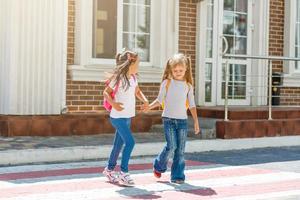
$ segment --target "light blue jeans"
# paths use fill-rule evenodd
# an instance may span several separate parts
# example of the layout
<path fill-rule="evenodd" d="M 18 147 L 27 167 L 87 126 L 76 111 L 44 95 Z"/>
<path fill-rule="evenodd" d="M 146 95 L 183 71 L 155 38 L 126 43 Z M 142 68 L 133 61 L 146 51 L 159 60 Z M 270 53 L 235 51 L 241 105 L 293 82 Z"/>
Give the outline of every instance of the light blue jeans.
<path fill-rule="evenodd" d="M 171 170 L 171 181 L 181 180 L 185 180 L 184 170 L 185 168 L 185 162 L 184 158 L 185 146 L 187 134 L 187 119 L 173 119 L 164 117 L 163 119 L 165 138 L 167 143 L 161 153 L 155 158 L 154 163 L 154 169 L 157 171 L 162 173 L 166 171 L 169 158 L 172 154 L 174 155 Z"/>
<path fill-rule="evenodd" d="M 116 166 L 119 155 L 122 148 L 123 144 L 125 144 L 122 154 L 121 164 L 121 168 L 120 166 L 122 172 L 128 172 L 128 165 L 129 161 L 135 142 L 130 129 L 131 122 L 131 118 L 110 118 L 110 120 L 113 126 L 116 130 L 115 135 L 113 146 L 109 159 L 108 164 L 108 169 L 113 171 Z"/>

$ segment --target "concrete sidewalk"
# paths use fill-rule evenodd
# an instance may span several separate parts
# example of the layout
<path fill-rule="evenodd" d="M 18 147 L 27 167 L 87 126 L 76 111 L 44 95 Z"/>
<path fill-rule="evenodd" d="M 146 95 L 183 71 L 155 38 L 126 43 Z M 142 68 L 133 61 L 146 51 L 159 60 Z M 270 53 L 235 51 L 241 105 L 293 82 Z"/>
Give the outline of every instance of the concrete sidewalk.
<path fill-rule="evenodd" d="M 111 151 L 114 134 L 99 134 L 101 135 L 81 136 L 53 137 L 16 137 L 8 138 L 0 137 L 0 166 L 25 164 L 32 163 L 55 162 L 73 161 L 97 159 L 106 159 Z M 222 140 L 224 139 L 207 139 L 207 140 L 188 137 L 186 148 L 186 152 L 192 153 L 195 152 L 220 151 L 257 148 L 291 146 L 300 146 L 300 136 L 286 136 L 282 137 L 268 137 L 260 138 L 238 139 Z M 165 144 L 164 134 L 159 133 L 150 132 L 148 133 L 134 133 L 136 144 L 132 156 L 143 156 L 156 155 L 161 151 Z"/>

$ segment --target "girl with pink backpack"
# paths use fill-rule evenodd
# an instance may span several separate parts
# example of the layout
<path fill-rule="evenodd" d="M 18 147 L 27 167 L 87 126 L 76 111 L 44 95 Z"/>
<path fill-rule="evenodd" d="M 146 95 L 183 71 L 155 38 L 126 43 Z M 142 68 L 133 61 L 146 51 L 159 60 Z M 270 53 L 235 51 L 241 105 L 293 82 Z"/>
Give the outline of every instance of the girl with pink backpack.
<path fill-rule="evenodd" d="M 116 55 L 116 67 L 112 76 L 107 83 L 103 93 L 105 99 L 103 106 L 110 111 L 110 120 L 112 125 L 116 131 L 112 150 L 109 158 L 107 167 L 104 169 L 103 174 L 108 178 L 109 182 L 115 183 L 119 182 L 122 184 L 129 186 L 134 185 L 134 183 L 128 172 L 128 165 L 131 153 L 135 143 L 130 127 L 131 122 L 131 118 L 135 116 L 135 112 L 136 104 L 135 97 L 139 98 L 144 104 L 144 108 L 148 108 L 149 104 L 147 99 L 139 88 L 136 77 L 138 70 L 139 58 L 136 52 L 125 50 L 123 52 Z M 123 145 L 124 143 L 124 148 L 122 153 L 121 166 L 120 165 L 121 170 L 118 174 L 114 170 L 116 166 L 118 157 Z"/>

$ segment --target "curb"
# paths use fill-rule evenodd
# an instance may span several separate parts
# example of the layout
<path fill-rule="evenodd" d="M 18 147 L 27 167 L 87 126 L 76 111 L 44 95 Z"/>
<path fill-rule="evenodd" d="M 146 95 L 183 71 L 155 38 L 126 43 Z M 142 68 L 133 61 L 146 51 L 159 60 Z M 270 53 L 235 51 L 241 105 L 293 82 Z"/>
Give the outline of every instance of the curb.
<path fill-rule="evenodd" d="M 112 147 L 111 145 L 105 145 L 101 146 L 80 146 L 60 148 L 29 149 L 23 150 L 14 150 L 0 151 L 0 166 L 13 165 L 48 162 L 57 162 L 85 160 L 100 159 L 108 158 Z M 300 146 L 300 136 L 283 136 L 279 137 L 248 138 L 244 139 L 230 139 L 226 140 L 222 139 L 204 140 L 195 140 L 187 141 L 186 148 L 186 152 L 189 153 L 213 151 L 220 151 L 237 150 L 258 148 L 277 147 L 296 146 Z M 137 143 L 134 148 L 131 156 L 146 156 L 157 155 L 161 151 L 165 144 L 165 142 L 158 142 L 156 143 Z"/>

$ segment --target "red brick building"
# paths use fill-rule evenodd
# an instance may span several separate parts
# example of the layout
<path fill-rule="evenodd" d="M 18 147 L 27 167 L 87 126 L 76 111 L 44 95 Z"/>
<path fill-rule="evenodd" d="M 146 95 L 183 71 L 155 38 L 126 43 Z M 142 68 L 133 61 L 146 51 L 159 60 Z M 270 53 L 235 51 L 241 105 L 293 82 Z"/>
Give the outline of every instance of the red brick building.
<path fill-rule="evenodd" d="M 160 73 L 168 56 L 178 51 L 187 54 L 192 58 L 196 83 L 197 103 L 202 106 L 223 105 L 221 90 L 221 74 L 219 68 L 222 60 L 219 55 L 222 48 L 222 42 L 220 38 L 223 34 L 229 41 L 229 53 L 253 55 L 270 55 L 295 57 L 297 52 L 296 42 L 294 39 L 294 51 L 285 53 L 285 49 L 290 49 L 287 34 L 292 32 L 288 30 L 285 36 L 284 27 L 293 31 L 296 39 L 296 27 L 300 25 L 296 17 L 297 11 L 291 11 L 298 6 L 286 5 L 284 0 L 257 1 L 253 0 L 220 1 L 211 1 L 181 0 L 179 1 L 168 1 L 164 3 L 153 1 L 146 7 L 138 3 L 124 3 L 123 8 L 138 7 L 151 10 L 148 18 L 150 38 L 156 41 L 155 29 L 156 25 L 167 29 L 162 31 L 160 36 L 168 39 L 166 46 L 162 45 L 157 47 L 151 43 L 148 47 L 150 52 L 159 49 L 166 49 L 167 53 L 160 53 L 154 57 L 160 57 L 159 62 L 155 61 L 148 66 L 142 64 L 140 83 L 145 94 L 152 100 L 156 97 L 160 78 Z M 76 45 L 76 29 L 76 21 L 83 20 L 77 18 L 75 12 L 85 12 L 78 8 L 81 1 L 69 0 L 68 47 L 68 57 L 69 73 L 67 84 L 67 105 L 70 112 L 90 112 L 102 110 L 101 104 L 102 98 L 103 83 L 97 81 L 107 68 L 101 69 L 102 61 L 94 61 L 94 66 L 90 66 L 91 73 L 100 74 L 95 77 L 90 77 L 79 74 L 83 68 L 78 69 L 79 65 L 76 61 Z M 254 92 L 253 96 L 263 96 L 265 91 L 258 91 L 256 87 L 250 88 L 257 80 L 251 80 L 251 76 L 256 74 L 263 75 L 266 63 L 256 60 L 246 64 L 242 61 L 233 66 L 234 70 L 239 72 L 241 76 L 249 76 L 248 80 L 239 80 L 235 91 L 241 96 L 249 96 L 249 89 Z M 295 70 L 291 70 L 281 62 L 274 62 L 274 71 L 284 72 L 283 84 L 282 95 L 299 94 L 299 82 Z M 265 105 L 265 99 L 255 100 L 250 101 L 248 97 L 236 100 L 233 95 L 232 104 L 241 105 Z M 299 105 L 300 98 L 281 98 L 281 103 L 285 105 Z M 99 7 L 97 12 L 101 12 L 101 1 L 94 1 Z M 285 21 L 295 21 L 290 27 Z M 158 14 L 163 15 L 158 19 L 153 16 Z M 265 80 L 259 80 L 261 87 Z M 166 4 L 157 6 L 161 9 L 155 8 L 156 4 Z M 292 13 L 285 16 L 285 12 Z M 97 20 L 101 24 L 101 19 Z M 90 31 L 95 30 L 90 27 Z M 150 71 L 155 68 L 155 72 Z M 144 3 L 148 1 L 140 1 Z M 91 36 L 88 40 L 92 40 Z M 293 63 L 286 63 L 292 65 Z"/>
<path fill-rule="evenodd" d="M 105 74 L 113 69 L 115 53 L 126 47 L 137 51 L 142 59 L 139 76 L 139 85 L 149 99 L 154 100 L 157 95 L 163 69 L 168 57 L 177 52 L 185 53 L 192 58 L 197 106 L 205 107 L 224 106 L 224 67 L 225 59 L 221 56 L 227 44 L 227 53 L 237 55 L 266 55 L 293 57 L 300 57 L 300 1 L 296 0 L 135 0 L 48 0 L 37 5 L 30 1 L 26 4 L 14 0 L 9 3 L 2 3 L 1 22 L 6 31 L 1 33 L 1 55 L 3 59 L 1 64 L 0 111 L 2 118 L 12 115 L 58 115 L 62 113 L 98 113 L 103 111 L 102 105 Z M 232 77 L 229 81 L 229 104 L 243 106 L 266 106 L 268 102 L 268 93 L 267 62 L 261 60 L 229 59 L 229 70 Z M 273 72 L 281 73 L 280 105 L 300 105 L 300 63 L 276 61 L 273 65 Z M 3 17 L 8 19 L 18 25 L 9 25 Z M 16 11 L 20 14 L 16 17 L 8 11 Z M 15 92 L 9 92 L 6 88 L 15 89 Z M 5 66 L 11 66 L 9 71 Z"/>

